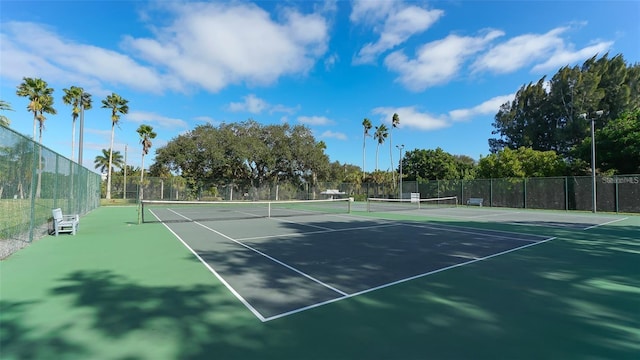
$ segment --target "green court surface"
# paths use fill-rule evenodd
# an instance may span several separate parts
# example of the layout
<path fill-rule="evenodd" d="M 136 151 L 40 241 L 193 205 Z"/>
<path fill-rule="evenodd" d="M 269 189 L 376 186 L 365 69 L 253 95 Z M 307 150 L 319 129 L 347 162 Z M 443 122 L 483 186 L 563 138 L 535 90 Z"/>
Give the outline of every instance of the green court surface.
<path fill-rule="evenodd" d="M 640 216 L 467 208 L 379 213 L 359 212 L 356 205 L 352 214 L 263 219 L 137 224 L 136 207 L 101 207 L 82 217 L 78 235 L 48 236 L 0 262 L 0 359 L 637 359 L 640 352 Z"/>

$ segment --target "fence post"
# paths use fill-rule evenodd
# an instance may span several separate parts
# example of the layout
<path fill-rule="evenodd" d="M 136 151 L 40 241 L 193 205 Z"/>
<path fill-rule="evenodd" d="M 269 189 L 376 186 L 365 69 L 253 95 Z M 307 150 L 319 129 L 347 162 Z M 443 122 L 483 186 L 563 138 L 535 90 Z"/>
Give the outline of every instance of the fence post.
<path fill-rule="evenodd" d="M 564 183 L 565 201 L 565 210 L 568 211 L 569 209 L 568 192 L 568 178 L 566 175 L 564 178 Z"/>
<path fill-rule="evenodd" d="M 619 188 L 618 183 L 619 185 L 618 179 L 618 175 L 614 175 L 614 198 L 616 213 L 620 212 L 619 211 Z"/>
<path fill-rule="evenodd" d="M 523 177 L 523 208 L 526 209 L 527 207 L 527 188 L 526 186 L 527 180 L 526 176 L 524 179 Z"/>
<path fill-rule="evenodd" d="M 489 198 L 489 206 L 492 207 L 493 203 L 493 182 L 491 177 L 489 180 L 490 181 Z"/>

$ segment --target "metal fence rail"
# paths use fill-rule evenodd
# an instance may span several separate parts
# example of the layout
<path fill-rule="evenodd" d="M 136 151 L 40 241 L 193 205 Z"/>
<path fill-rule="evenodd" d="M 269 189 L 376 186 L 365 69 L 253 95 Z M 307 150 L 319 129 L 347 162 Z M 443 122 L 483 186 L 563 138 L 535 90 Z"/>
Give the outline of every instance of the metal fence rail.
<path fill-rule="evenodd" d="M 518 208 L 592 211 L 592 180 L 591 176 L 571 177 L 486 179 L 460 180 L 403 181 L 402 190 L 407 198 L 411 192 L 420 193 L 420 198 L 428 198 L 456 196 L 463 205 L 470 198 L 482 198 L 484 206 Z M 365 183 L 361 184 L 334 182 L 319 183 L 315 185 L 281 182 L 260 186 L 254 186 L 234 184 L 198 184 L 194 180 L 178 177 L 163 179 L 150 177 L 145 179 L 144 196 L 146 200 L 245 200 L 250 201 L 267 200 L 320 199 L 330 196 L 321 194 L 329 189 L 335 189 L 347 196 L 361 201 L 369 197 L 384 198 L 399 198 L 399 184 L 385 183 Z M 612 212 L 640 213 L 640 175 L 618 175 L 609 177 L 597 176 L 597 211 Z M 112 197 L 123 198 L 123 178 L 114 177 L 112 183 Z M 139 181 L 135 179 L 127 179 L 127 199 L 135 199 Z"/>
<path fill-rule="evenodd" d="M 0 125 L 0 258 L 4 258 L 13 252 L 47 233 L 53 208 L 61 208 L 64 214 L 84 214 L 100 205 L 100 176 L 63 156 L 8 128 Z"/>

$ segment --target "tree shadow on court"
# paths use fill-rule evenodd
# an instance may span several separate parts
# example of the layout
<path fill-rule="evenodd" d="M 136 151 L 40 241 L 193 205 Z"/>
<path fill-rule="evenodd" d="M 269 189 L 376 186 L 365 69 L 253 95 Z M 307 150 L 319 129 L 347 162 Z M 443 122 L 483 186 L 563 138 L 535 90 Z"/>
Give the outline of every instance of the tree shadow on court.
<path fill-rule="evenodd" d="M 34 301 L 24 302 L 6 301 L 2 300 L 0 304 L 0 358 L 31 359 L 41 359 L 57 357 L 66 357 L 66 355 L 87 356 L 87 351 L 84 345 L 68 339 L 63 335 L 66 325 L 61 325 L 51 329 L 41 329 L 30 322 L 27 316 L 29 309 L 39 303 Z"/>
<path fill-rule="evenodd" d="M 48 301 L 63 301 L 75 314 L 84 313 L 87 332 L 99 334 L 104 343 L 95 345 L 67 335 L 68 329 L 77 326 L 74 318 L 65 318 L 48 329 L 39 329 L 26 318 L 30 309 L 39 306 L 39 302 L 3 302 L 1 334 L 2 358 L 70 358 L 286 359 L 294 358 L 315 359 L 536 359 L 633 358 L 638 354 L 637 330 L 640 326 L 637 297 L 640 290 L 640 276 L 637 264 L 640 243 L 637 226 L 619 226 L 580 231 L 564 229 L 456 222 L 446 222 L 450 225 L 553 236 L 557 239 L 489 259 L 406 282 L 262 323 L 218 282 L 188 286 L 147 284 L 113 271 L 81 270 L 68 273 L 51 286 Z M 432 248 L 403 238 L 402 230 L 375 241 L 359 238 L 305 235 L 297 224 L 284 225 L 301 231 L 295 237 L 260 246 L 277 258 L 295 257 L 310 273 L 322 268 L 324 276 L 338 278 L 355 286 L 370 284 L 373 272 L 383 272 L 389 261 L 414 262 L 416 267 L 429 258 Z M 233 249 L 199 254 L 217 266 L 226 267 L 237 277 L 258 277 L 256 292 L 273 287 L 286 294 L 298 295 L 304 288 L 290 277 L 268 278 L 275 273 L 272 262 L 255 261 L 253 252 L 237 246 Z M 129 352 L 122 350 L 115 355 L 94 352 L 131 343 L 142 344 Z M 326 227 L 339 226 L 329 220 L 313 224 Z M 351 246 L 337 245 L 338 241 L 354 241 Z M 347 259 L 356 257 L 360 262 L 355 267 Z M 382 282 L 385 273 L 373 279 Z"/>
<path fill-rule="evenodd" d="M 637 340 L 637 330 L 640 326 L 637 295 L 640 291 L 640 271 L 637 260 L 640 248 L 637 226 L 606 227 L 584 231 L 502 225 L 482 227 L 514 232 L 528 232 L 558 237 L 551 241 L 507 254 L 376 291 L 348 300 L 329 305 L 327 313 L 319 309 L 296 315 L 290 320 L 302 327 L 304 322 L 313 319 L 318 329 L 330 328 L 334 338 L 348 337 L 355 344 L 367 344 L 357 349 L 349 349 L 350 355 L 361 358 L 508 358 L 529 359 L 552 358 L 600 358 L 633 359 L 640 353 L 640 344 Z M 324 343 L 331 349 L 338 349 L 341 342 L 334 339 Z M 479 224 L 448 221 L 449 225 L 472 227 Z M 313 343 L 300 345 L 313 347 Z M 321 329 L 314 335 L 321 336 Z"/>
<path fill-rule="evenodd" d="M 640 291 L 640 275 L 637 264 L 640 245 L 637 226 L 605 226 L 584 231 L 567 228 L 449 221 L 439 224 L 475 229 L 480 233 L 482 229 L 541 235 L 556 239 L 503 255 L 374 291 L 359 296 L 325 305 L 269 322 L 268 326 L 278 334 L 289 334 L 298 347 L 271 344 L 270 357 L 275 358 L 293 357 L 300 348 L 309 349 L 310 358 L 479 358 L 508 358 L 529 359 L 552 358 L 633 358 L 640 350 L 637 340 L 637 330 L 640 325 L 637 296 Z M 398 257 L 404 271 L 414 266 L 427 272 L 424 262 L 434 261 L 432 248 L 406 239 L 401 230 L 391 235 L 386 231 L 384 241 L 359 239 L 356 235 L 338 238 L 332 232 L 323 237 L 303 233 L 310 230 L 305 224 L 282 223 L 301 234 L 255 245 L 257 249 L 322 279 L 337 278 L 355 288 L 371 285 L 372 281 L 382 283 L 399 274 L 389 267 L 389 260 Z M 202 253 L 203 258 L 218 267 L 233 269 L 232 276 L 253 277 L 260 274 L 257 288 L 272 289 L 298 296 L 300 287 L 285 277 L 274 276 L 273 263 L 255 261 L 255 253 L 239 247 L 230 251 Z M 317 221 L 314 226 L 330 228 L 338 224 L 330 221 Z M 478 242 L 472 231 L 467 237 L 470 242 Z M 475 244 L 490 249 L 494 244 Z M 358 257 L 357 265 L 348 261 Z M 338 244 L 342 241 L 350 241 L 351 245 Z"/>
<path fill-rule="evenodd" d="M 211 356 L 209 347 L 214 346 L 222 358 L 229 357 L 236 352 L 250 356 L 256 356 L 255 352 L 259 345 L 248 336 L 250 332 L 235 330 L 247 328 L 247 323 L 258 322 L 228 293 L 221 294 L 213 286 L 199 285 L 182 287 L 178 286 L 151 286 L 139 284 L 124 276 L 115 274 L 110 271 L 76 271 L 61 279 L 62 285 L 56 287 L 51 290 L 51 295 L 71 297 L 74 308 L 90 310 L 91 316 L 91 327 L 107 338 L 128 342 L 139 333 L 151 333 L 159 339 L 169 342 L 175 351 L 169 358 L 192 359 L 205 359 Z M 132 354 L 130 358 L 150 358 L 156 356 L 148 354 Z M 167 357 L 166 353 L 160 357 Z"/>

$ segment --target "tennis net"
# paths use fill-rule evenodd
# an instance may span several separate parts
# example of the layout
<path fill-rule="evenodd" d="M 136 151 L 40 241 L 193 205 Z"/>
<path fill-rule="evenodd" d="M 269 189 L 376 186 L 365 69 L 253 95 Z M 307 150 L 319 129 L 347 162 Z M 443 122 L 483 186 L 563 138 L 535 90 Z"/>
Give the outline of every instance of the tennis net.
<path fill-rule="evenodd" d="M 401 211 L 426 209 L 443 208 L 452 208 L 458 206 L 458 201 L 456 196 L 452 196 L 450 197 L 431 198 L 419 199 L 394 199 L 372 198 L 367 198 L 367 211 L 372 212 Z"/>
<path fill-rule="evenodd" d="M 278 201 L 163 201 L 145 200 L 141 201 L 142 222 L 179 222 L 225 220 L 282 217 L 335 214 L 345 214 L 350 212 L 350 199 L 310 200 Z"/>

